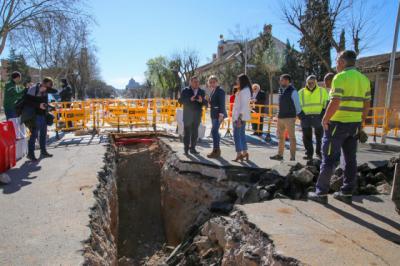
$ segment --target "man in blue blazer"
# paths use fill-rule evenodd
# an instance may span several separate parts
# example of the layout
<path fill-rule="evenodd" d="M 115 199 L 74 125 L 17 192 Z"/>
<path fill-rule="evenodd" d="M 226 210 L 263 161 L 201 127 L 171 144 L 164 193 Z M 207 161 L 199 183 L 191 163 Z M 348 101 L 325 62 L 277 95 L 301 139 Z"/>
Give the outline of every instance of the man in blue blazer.
<path fill-rule="evenodd" d="M 207 105 L 207 101 L 205 98 L 205 91 L 200 88 L 200 84 L 199 79 L 194 75 L 190 80 L 190 86 L 186 88 L 182 91 L 179 99 L 179 103 L 183 105 L 183 112 L 184 134 L 184 151 L 187 156 L 189 151 L 193 154 L 198 154 L 195 148 L 197 143 L 198 135 L 198 129 L 201 122 L 202 112 L 202 108 Z"/>
<path fill-rule="evenodd" d="M 212 123 L 212 128 L 211 133 L 213 140 L 213 149 L 211 153 L 206 156 L 209 158 L 218 158 L 221 156 L 220 143 L 220 136 L 219 131 L 220 125 L 224 119 L 227 115 L 225 105 L 226 105 L 225 100 L 225 92 L 218 84 L 218 80 L 216 76 L 213 75 L 209 77 L 208 82 L 209 87 L 211 90 L 209 101 L 210 105 L 210 112 Z"/>

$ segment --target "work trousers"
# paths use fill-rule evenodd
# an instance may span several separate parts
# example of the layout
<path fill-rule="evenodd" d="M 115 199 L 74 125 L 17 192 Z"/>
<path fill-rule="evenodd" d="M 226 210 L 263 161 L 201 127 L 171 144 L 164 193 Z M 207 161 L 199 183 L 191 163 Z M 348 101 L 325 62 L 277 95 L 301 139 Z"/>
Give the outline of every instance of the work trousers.
<path fill-rule="evenodd" d="M 302 129 L 303 135 L 303 142 L 306 152 L 306 156 L 309 157 L 313 157 L 314 153 L 313 140 L 313 128 L 314 130 L 315 137 L 316 143 L 316 147 L 315 152 L 317 155 L 321 155 L 321 146 L 323 134 L 323 129 L 321 123 L 321 116 L 319 115 L 306 115 L 304 119 L 301 122 Z"/>
<path fill-rule="evenodd" d="M 285 146 L 285 132 L 287 129 L 288 133 L 290 142 L 290 152 L 291 158 L 295 158 L 296 150 L 295 124 L 296 118 L 278 118 L 277 126 L 278 140 L 279 138 L 278 154 L 282 157 L 284 152 Z"/>
<path fill-rule="evenodd" d="M 343 185 L 340 190 L 344 193 L 349 194 L 353 192 L 356 180 L 357 166 L 356 153 L 357 149 L 358 137 L 361 125 L 360 123 L 347 123 L 331 122 L 328 129 L 324 133 L 322 148 L 322 162 L 320 170 L 320 174 L 316 186 L 316 192 L 319 194 L 327 194 L 329 191 L 330 183 L 330 179 L 340 159 L 341 153 L 342 151 L 344 162 L 344 176 Z"/>
<path fill-rule="evenodd" d="M 192 117 L 194 118 L 189 121 L 184 122 L 184 146 L 185 150 L 193 149 L 196 147 L 198 136 L 198 131 L 201 120 L 201 117 Z"/>
<path fill-rule="evenodd" d="M 241 152 L 246 151 L 248 150 L 247 146 L 245 130 L 246 126 L 246 122 L 244 121 L 241 122 L 241 126 L 239 128 L 237 125 L 237 121 L 235 121 L 233 125 L 233 135 L 234 139 L 235 147 L 236 152 Z"/>

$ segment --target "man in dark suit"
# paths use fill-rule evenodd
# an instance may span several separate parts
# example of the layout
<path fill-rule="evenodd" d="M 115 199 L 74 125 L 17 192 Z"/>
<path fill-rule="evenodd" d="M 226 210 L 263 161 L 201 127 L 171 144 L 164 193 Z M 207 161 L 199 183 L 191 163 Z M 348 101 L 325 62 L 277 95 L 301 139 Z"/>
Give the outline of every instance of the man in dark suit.
<path fill-rule="evenodd" d="M 208 104 L 205 98 L 205 91 L 200 88 L 200 84 L 199 79 L 194 75 L 190 80 L 190 86 L 183 90 L 179 99 L 179 103 L 183 105 L 183 112 L 184 134 L 184 151 L 187 156 L 189 151 L 193 154 L 199 154 L 195 149 L 198 137 L 198 129 L 201 122 L 202 112 L 202 108 Z"/>
<path fill-rule="evenodd" d="M 260 124 L 254 123 L 252 124 L 252 128 L 254 132 L 253 134 L 259 136 L 263 135 L 262 134 L 263 129 L 263 125 L 265 110 L 266 108 L 263 106 L 260 107 L 260 105 L 266 105 L 266 94 L 260 89 L 260 85 L 258 84 L 253 84 L 252 89 L 252 99 L 251 103 L 253 104 L 253 112 L 258 113 L 260 113 Z"/>

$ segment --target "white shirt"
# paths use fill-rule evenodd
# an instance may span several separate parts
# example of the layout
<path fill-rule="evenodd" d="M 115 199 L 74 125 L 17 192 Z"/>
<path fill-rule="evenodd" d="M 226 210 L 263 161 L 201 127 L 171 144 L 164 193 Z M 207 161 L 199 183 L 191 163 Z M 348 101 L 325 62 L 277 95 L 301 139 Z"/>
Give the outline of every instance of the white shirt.
<path fill-rule="evenodd" d="M 235 97 L 235 100 L 233 105 L 232 116 L 232 121 L 237 121 L 239 117 L 239 115 L 242 115 L 242 119 L 243 121 L 247 121 L 251 120 L 250 111 L 251 113 L 250 106 L 251 94 L 250 89 L 247 87 L 238 92 Z"/>

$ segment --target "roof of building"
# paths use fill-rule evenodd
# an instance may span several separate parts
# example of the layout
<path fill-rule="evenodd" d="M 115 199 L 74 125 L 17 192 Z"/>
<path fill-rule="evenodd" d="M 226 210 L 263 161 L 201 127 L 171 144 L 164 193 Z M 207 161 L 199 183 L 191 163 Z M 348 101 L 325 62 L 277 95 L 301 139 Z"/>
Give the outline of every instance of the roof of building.
<path fill-rule="evenodd" d="M 382 54 L 364 57 L 358 59 L 356 64 L 357 68 L 358 68 L 364 72 L 365 72 L 386 71 L 388 68 L 388 64 L 390 60 L 391 54 L 392 53 L 385 53 L 387 54 Z M 396 52 L 396 59 L 400 58 L 400 52 Z"/>
<path fill-rule="evenodd" d="M 211 67 L 221 65 L 236 59 L 240 54 L 240 51 L 237 45 L 238 41 L 232 40 L 226 40 L 222 43 L 224 44 L 224 49 L 222 53 L 216 59 L 211 62 L 198 67 L 196 71 L 205 71 Z M 285 48 L 286 46 L 287 45 L 278 39 L 272 36 L 272 41 L 273 39 L 274 47 L 279 51 L 283 51 Z M 259 37 L 256 38 L 249 41 L 249 45 L 252 46 L 256 43 L 259 38 Z"/>

